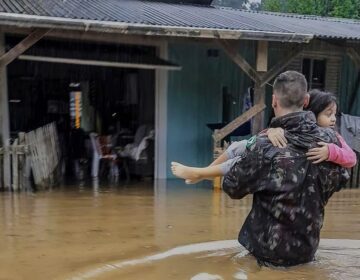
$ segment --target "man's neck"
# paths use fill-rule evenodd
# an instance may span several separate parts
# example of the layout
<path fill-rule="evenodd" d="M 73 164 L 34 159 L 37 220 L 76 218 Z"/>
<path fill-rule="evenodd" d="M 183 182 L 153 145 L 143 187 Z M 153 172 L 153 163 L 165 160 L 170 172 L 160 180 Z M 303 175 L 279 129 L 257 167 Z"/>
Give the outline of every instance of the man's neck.
<path fill-rule="evenodd" d="M 276 112 L 275 111 L 275 116 L 277 117 L 281 117 L 291 113 L 300 112 L 304 111 L 302 110 L 304 109 L 288 109 L 278 108 Z"/>

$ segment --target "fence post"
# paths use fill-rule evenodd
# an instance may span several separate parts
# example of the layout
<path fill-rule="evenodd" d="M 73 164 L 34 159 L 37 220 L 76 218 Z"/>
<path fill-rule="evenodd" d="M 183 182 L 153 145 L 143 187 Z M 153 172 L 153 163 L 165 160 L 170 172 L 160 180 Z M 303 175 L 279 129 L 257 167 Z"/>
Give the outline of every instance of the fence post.
<path fill-rule="evenodd" d="M 15 139 L 13 143 L 10 148 L 11 159 L 12 165 L 12 190 L 14 191 L 18 190 L 19 186 L 18 173 L 19 175 L 18 164 L 18 154 L 17 156 L 18 148 L 18 139 Z"/>

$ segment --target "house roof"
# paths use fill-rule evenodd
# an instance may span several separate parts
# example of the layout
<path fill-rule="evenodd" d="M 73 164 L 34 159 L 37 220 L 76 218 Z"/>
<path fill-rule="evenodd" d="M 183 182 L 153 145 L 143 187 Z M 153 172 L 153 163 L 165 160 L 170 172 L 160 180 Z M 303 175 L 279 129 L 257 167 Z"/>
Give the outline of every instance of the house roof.
<path fill-rule="evenodd" d="M 130 0 L 16 0 L 1 0 L 0 5 L 0 24 L 8 26 L 69 29 L 135 34 L 192 37 L 221 38 L 228 39 L 255 39 L 284 41 L 307 42 L 313 38 L 342 39 L 360 40 L 360 21 L 345 19 L 263 12 L 252 12 L 227 8 L 193 4 L 169 3 L 152 1 Z"/>

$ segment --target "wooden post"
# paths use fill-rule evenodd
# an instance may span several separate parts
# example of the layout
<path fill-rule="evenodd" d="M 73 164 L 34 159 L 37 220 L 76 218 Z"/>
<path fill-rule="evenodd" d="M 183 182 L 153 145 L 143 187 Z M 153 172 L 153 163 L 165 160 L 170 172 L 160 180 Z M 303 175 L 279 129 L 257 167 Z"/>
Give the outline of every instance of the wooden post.
<path fill-rule="evenodd" d="M 18 143 L 20 147 L 21 145 L 21 151 L 22 153 L 18 155 L 19 167 L 19 189 L 22 190 L 26 190 L 28 186 L 28 184 L 27 180 L 30 176 L 31 175 L 27 176 L 26 172 L 28 167 L 26 163 L 28 162 L 27 157 L 25 143 L 25 134 L 24 132 L 20 132 L 19 134 L 18 132 Z"/>
<path fill-rule="evenodd" d="M 9 114 L 8 90 L 7 81 L 7 76 L 6 65 L 0 65 L 0 123 L 1 143 L 4 149 L 3 160 L 3 164 L 4 172 L 3 170 L 4 182 L 4 189 L 11 189 L 11 170 L 10 165 L 9 142 L 10 137 Z M 3 55 L 5 52 L 5 37 L 2 32 L 0 35 L 0 55 Z"/>
<path fill-rule="evenodd" d="M 256 67 L 256 71 L 259 72 L 267 72 L 268 68 L 268 42 L 266 41 L 259 41 L 257 47 Z"/>
<path fill-rule="evenodd" d="M 268 71 L 262 75 L 261 82 L 261 86 L 264 86 L 277 75 L 287 66 L 292 62 L 294 58 L 302 52 L 304 48 L 304 46 L 300 45 L 298 45 L 293 48 L 276 64 Z M 264 71 L 262 70 L 257 70 L 260 71 Z M 260 68 L 263 69 L 265 68 Z"/>
<path fill-rule="evenodd" d="M 218 134 L 218 130 L 216 129 L 214 130 L 213 139 L 213 146 L 214 144 L 213 151 L 213 158 L 214 160 L 218 158 L 223 151 L 221 147 L 221 140 L 216 140 L 216 135 Z M 221 176 L 217 176 L 219 177 L 215 177 L 213 181 L 213 188 L 216 190 L 221 190 Z"/>
<path fill-rule="evenodd" d="M 256 69 L 259 76 L 263 76 L 267 72 L 268 64 L 268 41 L 259 41 L 257 48 Z M 265 85 L 261 86 L 261 82 L 256 81 L 254 89 L 254 101 L 255 105 L 260 105 L 265 104 Z M 264 127 L 264 111 L 255 116 L 252 122 L 252 135 L 256 134 L 261 131 Z"/>
<path fill-rule="evenodd" d="M 258 133 L 264 129 L 264 113 L 263 111 L 254 116 L 252 122 L 251 132 L 253 136 L 254 135 Z M 257 84 L 256 82 L 254 89 L 254 101 L 255 105 L 261 105 L 265 104 L 265 94 L 266 94 L 265 90 L 265 86 L 261 87 L 258 82 Z"/>

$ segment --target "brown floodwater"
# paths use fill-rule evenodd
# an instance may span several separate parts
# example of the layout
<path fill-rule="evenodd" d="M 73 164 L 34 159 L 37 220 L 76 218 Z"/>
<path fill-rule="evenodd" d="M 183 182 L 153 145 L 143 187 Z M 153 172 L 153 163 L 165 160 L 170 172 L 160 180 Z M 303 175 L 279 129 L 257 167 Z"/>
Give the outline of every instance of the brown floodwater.
<path fill-rule="evenodd" d="M 360 279 L 360 190 L 344 190 L 334 195 L 326 209 L 325 222 L 322 232 L 322 239 L 315 262 L 289 269 L 275 269 L 259 267 L 256 262 L 236 241 L 238 232 L 251 206 L 251 197 L 241 200 L 232 200 L 223 193 L 212 190 L 208 184 L 197 186 L 188 186 L 179 180 L 159 181 L 112 185 L 108 184 L 91 186 L 91 184 L 68 186 L 35 193 L 0 193 L 0 279 L 174 279 L 203 280 L 238 279 Z"/>

